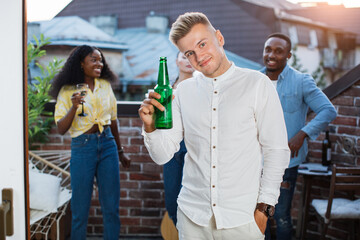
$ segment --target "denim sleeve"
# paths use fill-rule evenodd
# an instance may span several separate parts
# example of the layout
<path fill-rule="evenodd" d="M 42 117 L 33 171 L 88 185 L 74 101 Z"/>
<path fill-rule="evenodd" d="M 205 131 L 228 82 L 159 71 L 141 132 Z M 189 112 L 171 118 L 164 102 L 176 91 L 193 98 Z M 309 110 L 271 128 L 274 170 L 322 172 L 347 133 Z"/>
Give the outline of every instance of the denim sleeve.
<path fill-rule="evenodd" d="M 303 86 L 302 85 L 304 99 L 305 103 L 309 106 L 310 109 L 316 113 L 315 118 L 311 120 L 308 124 L 301 129 L 313 140 L 317 138 L 321 131 L 325 129 L 329 123 L 335 119 L 337 114 L 335 108 L 325 94 L 317 87 L 313 78 L 309 74 L 305 74 L 302 82 Z"/>

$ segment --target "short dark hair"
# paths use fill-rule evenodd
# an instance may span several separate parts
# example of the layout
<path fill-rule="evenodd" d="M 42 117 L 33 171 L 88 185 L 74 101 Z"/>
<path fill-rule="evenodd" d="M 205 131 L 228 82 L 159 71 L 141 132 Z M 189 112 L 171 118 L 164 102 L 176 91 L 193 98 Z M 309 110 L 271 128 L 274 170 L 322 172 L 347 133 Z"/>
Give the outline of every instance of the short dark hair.
<path fill-rule="evenodd" d="M 270 34 L 267 38 L 268 39 L 273 37 L 282 39 L 286 41 L 289 47 L 289 51 L 291 51 L 292 47 L 291 39 L 285 34 L 278 32 Z"/>

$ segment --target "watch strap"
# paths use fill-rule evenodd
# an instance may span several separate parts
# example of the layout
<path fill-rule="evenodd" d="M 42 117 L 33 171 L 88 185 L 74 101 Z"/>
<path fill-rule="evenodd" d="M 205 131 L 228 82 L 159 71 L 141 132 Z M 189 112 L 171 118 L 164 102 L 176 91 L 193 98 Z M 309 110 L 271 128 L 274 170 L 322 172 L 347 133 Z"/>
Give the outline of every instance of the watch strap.
<path fill-rule="evenodd" d="M 263 213 L 268 217 L 272 217 L 274 214 L 274 206 L 269 205 L 264 203 L 257 203 L 256 208 L 258 210 Z"/>

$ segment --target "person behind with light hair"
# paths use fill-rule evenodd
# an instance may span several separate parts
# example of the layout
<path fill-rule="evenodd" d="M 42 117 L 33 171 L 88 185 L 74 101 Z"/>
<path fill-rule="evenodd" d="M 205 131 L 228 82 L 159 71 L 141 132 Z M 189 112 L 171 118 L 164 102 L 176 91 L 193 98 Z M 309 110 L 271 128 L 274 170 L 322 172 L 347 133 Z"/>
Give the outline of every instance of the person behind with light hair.
<path fill-rule="evenodd" d="M 181 141 L 180 146 L 180 150 L 174 154 L 173 158 L 168 162 L 164 165 L 163 170 L 164 186 L 165 200 L 165 205 L 169 216 L 172 220 L 175 226 L 177 222 L 176 214 L 177 212 L 177 200 L 181 187 L 182 176 L 183 174 L 184 157 L 187 151 L 184 141 Z M 187 59 L 182 52 L 178 52 L 177 55 L 176 62 L 179 72 L 179 74 L 174 83 L 172 87 L 176 89 L 178 85 L 185 81 L 193 76 L 194 70 Z"/>
<path fill-rule="evenodd" d="M 200 72 L 178 85 L 173 103 L 173 128 L 169 130 L 157 130 L 154 126 L 154 108 L 164 111 L 164 107 L 157 101 L 161 96 L 153 91 L 140 105 L 139 114 L 143 122 L 143 130 L 144 142 L 153 161 L 159 164 L 166 164 L 179 148 L 179 143 L 184 139 L 188 151 L 185 156 L 182 185 L 178 199 L 177 224 L 180 239 L 186 240 L 199 239 L 207 240 L 211 239 L 240 240 L 263 239 L 268 217 L 273 215 L 274 206 L 277 202 L 282 175 L 289 162 L 290 153 L 287 143 L 287 136 L 282 109 L 278 96 L 268 77 L 257 71 L 236 67 L 226 56 L 224 49 L 225 40 L 220 31 L 215 29 L 203 13 L 192 12 L 180 15 L 171 28 L 170 39 L 179 50 L 186 56 L 193 68 Z"/>
<path fill-rule="evenodd" d="M 163 166 L 164 193 L 165 195 L 165 206 L 167 211 L 164 215 L 163 219 L 161 223 L 161 229 L 162 237 L 166 240 L 176 240 L 178 233 L 175 227 L 177 222 L 177 199 L 182 186 L 183 169 L 184 163 L 184 158 L 187 151 L 184 141 L 181 141 L 179 151 L 175 153 L 172 159 Z M 178 85 L 185 81 L 193 76 L 194 70 L 187 59 L 182 52 L 178 52 L 176 56 L 176 63 L 179 73 L 173 84 L 172 88 L 174 94 Z"/>

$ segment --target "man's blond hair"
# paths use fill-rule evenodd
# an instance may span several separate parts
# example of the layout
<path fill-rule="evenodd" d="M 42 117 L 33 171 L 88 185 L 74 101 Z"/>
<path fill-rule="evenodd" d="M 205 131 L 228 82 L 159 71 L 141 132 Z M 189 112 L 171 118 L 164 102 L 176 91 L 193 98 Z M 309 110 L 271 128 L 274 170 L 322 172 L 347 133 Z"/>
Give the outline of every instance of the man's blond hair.
<path fill-rule="evenodd" d="M 177 19 L 172 25 L 169 36 L 170 41 L 177 46 L 177 42 L 182 38 L 186 36 L 191 30 L 194 25 L 199 24 L 203 24 L 207 26 L 213 27 L 208 19 L 205 14 L 198 12 L 188 12 L 181 15 L 177 18 Z"/>

